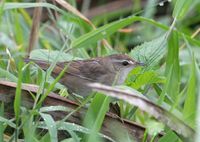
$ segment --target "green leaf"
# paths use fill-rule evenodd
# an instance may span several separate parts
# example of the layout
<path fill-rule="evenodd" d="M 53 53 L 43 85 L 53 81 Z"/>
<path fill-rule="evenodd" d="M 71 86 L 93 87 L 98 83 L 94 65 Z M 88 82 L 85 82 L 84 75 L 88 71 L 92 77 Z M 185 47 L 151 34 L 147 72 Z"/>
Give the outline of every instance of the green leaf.
<path fill-rule="evenodd" d="M 151 41 L 147 42 L 144 43 L 136 47 L 130 52 L 130 56 L 136 60 L 146 64 L 148 67 L 149 68 L 157 64 L 164 55 L 166 52 L 166 36 L 164 33 L 164 35 L 157 38 Z"/>
<path fill-rule="evenodd" d="M 174 100 L 172 101 L 178 102 L 179 89 L 180 79 L 180 73 L 179 56 L 179 41 L 177 32 L 173 31 L 172 32 L 169 38 L 168 43 L 168 51 L 166 59 L 166 66 L 165 73 L 168 78 L 168 84 L 166 89 L 167 94 Z M 167 74 L 171 73 L 171 75 L 170 76 Z M 171 72 L 170 70 L 171 68 Z"/>
<path fill-rule="evenodd" d="M 25 3 L 11 2 L 10 3 L 8 2 L 6 3 L 4 3 L 3 8 L 4 11 L 7 10 L 21 8 L 28 8 L 41 7 L 45 7 L 53 9 L 57 11 L 58 11 L 62 12 L 63 11 L 54 5 L 47 3 L 42 2 L 44 3 Z"/>
<path fill-rule="evenodd" d="M 31 82 L 31 72 L 30 74 L 31 71 L 29 67 L 29 63 L 27 64 L 24 66 L 23 65 L 22 72 L 24 75 L 22 78 L 22 80 L 24 83 L 28 83 Z"/>
<path fill-rule="evenodd" d="M 81 58 L 74 57 L 70 54 L 63 52 L 60 53 L 60 51 L 55 51 L 43 49 L 35 49 L 37 50 L 33 50 L 30 55 L 30 58 L 33 59 L 39 60 L 43 60 L 51 62 L 55 61 L 55 57 L 58 55 L 59 55 L 57 61 L 60 62 L 68 61 L 73 60 L 80 60 Z"/>
<path fill-rule="evenodd" d="M 84 134 L 90 134 L 92 133 L 91 130 L 80 125 L 74 123 L 64 122 L 60 122 L 62 123 L 58 123 L 58 129 L 61 130 L 65 130 L 69 132 L 71 133 L 69 134 L 73 134 L 70 132 L 80 132 Z M 98 133 L 98 137 L 99 136 L 108 140 L 112 142 L 113 142 L 115 141 L 111 138 L 101 133 Z M 76 136 L 75 137 L 77 140 Z"/>
<path fill-rule="evenodd" d="M 179 19 L 183 18 L 187 12 L 193 1 L 194 0 L 177 0 L 173 11 L 173 17 Z"/>
<path fill-rule="evenodd" d="M 48 95 L 51 91 L 51 89 L 52 91 L 55 85 L 61 78 L 65 72 L 67 68 L 67 66 L 64 67 L 64 68 L 59 74 L 56 78 L 50 85 L 46 91 L 45 94 L 42 95 L 39 101 L 40 102 L 38 102 L 36 107 L 39 108 L 40 108 L 43 102 Z"/>
<path fill-rule="evenodd" d="M 110 97 L 102 95 L 103 94 L 97 94 L 94 98 L 88 110 L 84 119 L 84 124 L 87 128 L 91 129 L 91 134 L 86 138 L 88 142 L 92 142 L 97 140 L 96 136 L 102 125 L 104 118 L 109 107 Z"/>
<path fill-rule="evenodd" d="M 142 86 L 144 85 L 156 83 L 165 83 L 166 81 L 165 77 L 161 76 L 157 73 L 155 71 L 149 70 L 151 71 L 147 71 L 143 73 L 137 74 L 132 74 L 132 73 L 131 71 L 126 80 L 126 84 L 129 86 L 134 87 L 132 88 L 138 89 Z"/>
<path fill-rule="evenodd" d="M 0 122 L 2 122 L 8 124 L 10 127 L 15 128 L 16 128 L 16 124 L 12 122 L 12 121 L 7 119 L 0 116 Z"/>
<path fill-rule="evenodd" d="M 187 94 L 184 105 L 183 113 L 185 121 L 189 123 L 190 125 L 194 127 L 195 125 L 196 108 L 196 98 L 197 100 L 196 91 L 196 87 L 197 89 L 196 83 L 197 85 L 196 79 L 195 62 L 194 56 L 193 55 L 191 67 L 191 71 L 189 81 L 188 83 Z"/>
<path fill-rule="evenodd" d="M 159 105 L 163 104 L 161 103 L 164 102 L 165 98 L 168 98 L 172 103 L 172 99 L 167 93 L 168 88 L 171 88 L 168 86 L 172 85 L 169 83 L 173 81 L 171 81 L 172 71 L 172 67 L 170 67 L 169 71 L 166 77 L 166 85 L 165 83 L 164 88 L 160 94 L 160 96 L 157 102 L 158 102 Z"/>
<path fill-rule="evenodd" d="M 0 45 L 6 45 L 6 47 L 10 50 L 16 50 L 17 48 L 17 46 L 14 40 L 5 33 L 1 32 Z"/>
<path fill-rule="evenodd" d="M 49 132 L 48 134 L 47 132 L 40 140 L 40 142 L 50 142 L 51 141 L 50 136 Z"/>
<path fill-rule="evenodd" d="M 24 41 L 24 37 L 23 30 L 21 25 L 20 16 L 17 12 L 18 11 L 15 11 L 14 16 L 14 18 L 15 24 L 13 24 L 16 37 L 15 36 L 16 40 L 16 41 L 18 45 L 22 45 L 23 47 Z"/>
<path fill-rule="evenodd" d="M 167 132 L 164 136 L 160 138 L 158 142 L 177 142 L 179 139 L 177 135 L 172 131 L 171 130 Z"/>
<path fill-rule="evenodd" d="M 146 22 L 162 29 L 166 31 L 170 30 L 168 29 L 170 28 L 162 24 L 151 19 L 146 18 L 138 16 L 129 16 L 129 17 L 113 22 L 109 24 L 107 24 L 101 27 L 86 34 L 85 34 L 78 38 L 72 41 L 72 48 L 77 48 L 86 47 L 86 48 L 93 43 L 97 42 L 99 40 L 104 39 L 112 34 L 116 32 L 120 29 L 133 23 L 137 21 Z M 200 42 L 197 40 L 193 39 L 189 36 L 186 35 L 186 38 L 190 40 L 189 41 L 194 43 L 195 44 L 200 45 Z M 163 45 L 167 42 L 165 42 L 166 39 L 159 45 Z M 180 33 L 179 31 L 179 35 L 181 35 L 184 33 Z M 157 41 L 159 41 L 158 39 Z"/>
<path fill-rule="evenodd" d="M 197 111 L 196 120 L 196 133 L 195 142 L 199 142 L 200 140 L 200 121 L 199 123 L 200 119 L 200 96 L 199 98 L 200 94 L 200 71 L 199 66 L 196 61 L 195 59 L 195 67 L 196 77 L 197 83 L 196 88 L 197 86 L 196 90 L 197 88 L 197 97 L 198 95 L 197 100 L 197 106 L 196 113 Z"/>
<path fill-rule="evenodd" d="M 51 141 L 53 142 L 57 142 L 58 140 L 57 135 L 57 131 L 56 124 L 51 115 L 43 113 L 40 113 L 40 114 L 43 119 L 45 123 L 48 128 L 50 136 Z"/>
<path fill-rule="evenodd" d="M 130 17 L 119 20 L 103 26 L 84 35 L 72 41 L 72 47 L 74 48 L 78 48 L 83 47 L 90 44 L 94 43 L 101 39 L 103 39 L 109 36 L 120 29 L 133 23 L 133 22 L 140 21 L 144 21 L 159 27 L 165 30 L 166 30 L 169 28 L 159 23 L 149 19 L 143 17 L 131 16 Z"/>
<path fill-rule="evenodd" d="M 22 71 L 23 61 L 21 60 L 19 61 L 18 74 L 18 79 L 16 91 L 15 93 L 14 106 L 15 117 L 18 124 L 20 112 L 21 100 L 21 94 L 22 88 L 21 90 L 22 82 Z"/>
<path fill-rule="evenodd" d="M 73 110 L 69 108 L 64 106 L 48 106 L 40 108 L 40 112 L 44 112 L 57 111 L 62 111 L 69 112 Z"/>
<path fill-rule="evenodd" d="M 22 121 L 23 127 L 24 141 L 29 142 L 37 142 L 36 139 L 36 127 L 33 116 L 29 113 L 25 112 L 25 114 L 24 112 L 21 119 Z"/>
<path fill-rule="evenodd" d="M 18 80 L 16 76 L 6 70 L 2 68 L 0 68 L 0 75 L 1 79 L 3 77 L 5 79 L 6 79 L 10 81 L 17 82 L 17 80 Z"/>

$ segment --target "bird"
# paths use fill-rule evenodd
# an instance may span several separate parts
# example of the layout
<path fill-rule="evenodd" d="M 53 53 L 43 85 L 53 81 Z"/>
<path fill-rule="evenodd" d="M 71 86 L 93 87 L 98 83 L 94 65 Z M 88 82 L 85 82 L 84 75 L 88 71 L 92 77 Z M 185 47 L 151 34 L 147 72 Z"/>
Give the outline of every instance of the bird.
<path fill-rule="evenodd" d="M 68 67 L 67 68 L 64 74 L 60 80 L 58 81 L 62 84 L 66 86 L 70 93 L 75 93 L 84 97 L 85 97 L 91 94 L 92 90 L 87 84 L 92 83 L 100 83 L 111 86 L 112 85 L 121 85 L 125 81 L 126 77 L 131 70 L 138 66 L 143 66 L 144 64 L 136 61 L 131 58 L 127 55 L 123 54 L 115 54 L 106 56 L 102 57 L 98 57 L 84 60 L 75 60 L 64 62 L 57 62 L 56 65 L 53 70 L 51 75 L 56 78 L 62 70 L 63 70 L 66 65 Z M 46 61 L 30 59 L 26 59 L 26 63 L 28 60 L 28 62 L 32 61 L 38 65 L 41 69 L 46 70 L 50 67 L 50 63 Z"/>

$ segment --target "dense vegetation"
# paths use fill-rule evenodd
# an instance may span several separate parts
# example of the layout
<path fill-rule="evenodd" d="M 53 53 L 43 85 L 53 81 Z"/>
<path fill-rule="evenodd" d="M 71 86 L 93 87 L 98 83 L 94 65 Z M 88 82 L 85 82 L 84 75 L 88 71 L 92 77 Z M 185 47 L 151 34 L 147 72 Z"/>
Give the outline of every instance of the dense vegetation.
<path fill-rule="evenodd" d="M 200 52 L 200 4 L 199 0 L 171 0 L 159 2 L 155 0 L 150 0 L 146 1 L 140 0 L 120 0 L 116 2 L 105 0 L 92 1 L 88 0 L 70 0 L 40 1 L 36 2 L 16 0 L 2 0 L 0 4 L 0 97 L 1 102 L 0 121 L 0 141 L 58 141 L 62 140 L 67 142 L 78 141 L 104 141 L 105 138 L 109 141 L 157 141 L 161 142 L 170 141 L 200 141 L 200 127 L 199 123 L 200 115 L 200 74 L 199 66 Z M 116 87 L 110 87 L 109 90 L 105 90 L 105 86 L 96 87 L 97 93 L 92 94 L 86 98 L 82 98 L 78 96 L 72 96 L 67 92 L 67 88 L 59 83 L 60 75 L 56 79 L 51 77 L 51 72 L 57 62 L 74 60 L 79 59 L 87 59 L 95 57 L 109 55 L 115 53 L 125 53 L 137 61 L 145 63 L 146 67 L 138 67 L 131 71 L 127 77 L 124 85 Z M 80 105 L 72 109 L 57 103 L 53 106 L 46 106 L 42 105 L 47 98 L 50 92 L 75 101 Z M 51 65 L 47 71 L 42 71 L 37 65 L 32 62 L 26 63 L 23 60 L 28 57 L 34 59 L 38 59 L 50 61 Z M 111 101 L 114 107 L 116 105 L 119 112 L 115 118 L 122 121 L 114 121 L 105 120 L 104 117 L 111 117 L 107 114 Z M 24 89 L 28 91 L 33 100 L 32 105 L 28 102 L 29 107 L 24 106 Z M 130 133 L 134 129 L 128 130 L 127 124 L 140 128 L 139 124 L 141 125 L 142 135 L 134 135 Z M 77 112 L 84 113 L 82 120 L 77 123 L 71 121 L 70 117 Z M 13 90 L 11 82 L 15 82 L 13 93 L 15 96 L 9 104 L 7 103 L 10 98 L 2 96 L 8 95 L 6 91 Z M 36 90 L 32 91 L 22 83 L 33 84 L 39 86 Z M 67 115 L 57 119 L 54 117 L 57 115 L 51 112 L 66 112 Z M 105 126 L 112 131 L 100 130 Z M 104 12 L 102 9 L 107 7 L 108 11 Z M 6 84 L 11 87 L 6 90 Z M 117 8 L 116 4 L 122 6 Z"/>

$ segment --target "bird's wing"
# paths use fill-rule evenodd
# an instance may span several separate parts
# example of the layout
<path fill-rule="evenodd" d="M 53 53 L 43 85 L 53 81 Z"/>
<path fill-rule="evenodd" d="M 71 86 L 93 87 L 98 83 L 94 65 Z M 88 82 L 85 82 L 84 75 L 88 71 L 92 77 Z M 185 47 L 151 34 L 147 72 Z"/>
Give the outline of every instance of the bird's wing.
<path fill-rule="evenodd" d="M 98 60 L 87 60 L 83 61 L 74 61 L 70 63 L 71 62 L 67 62 L 59 63 L 56 65 L 61 68 L 64 68 L 64 66 L 69 66 L 66 71 L 67 74 L 73 75 L 81 78 L 90 80 L 94 82 L 98 80 L 99 77 L 105 74 L 106 74 L 106 69 L 102 62 Z"/>
<path fill-rule="evenodd" d="M 62 71 L 65 66 L 67 66 L 66 73 L 67 74 L 72 75 L 79 78 L 85 79 L 89 81 L 97 82 L 98 79 L 99 81 L 99 77 L 105 75 L 108 71 L 108 70 L 104 64 L 106 64 L 100 60 L 76 60 L 78 61 L 64 62 L 58 62 L 54 68 L 52 72 L 52 75 L 55 77 Z M 51 63 L 47 62 L 48 61 L 34 60 L 30 59 L 26 59 L 26 62 L 28 62 L 32 61 L 38 65 L 38 66 L 44 70 L 46 70 L 50 67 Z"/>

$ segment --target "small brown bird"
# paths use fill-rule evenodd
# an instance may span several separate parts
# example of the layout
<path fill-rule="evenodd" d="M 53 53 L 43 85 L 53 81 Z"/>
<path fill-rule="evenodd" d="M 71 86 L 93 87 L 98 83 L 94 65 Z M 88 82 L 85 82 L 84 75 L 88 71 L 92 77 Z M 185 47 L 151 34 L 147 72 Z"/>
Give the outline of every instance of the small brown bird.
<path fill-rule="evenodd" d="M 142 63 L 139 63 L 130 58 L 129 56 L 121 54 L 115 54 L 109 56 L 103 57 L 99 57 L 91 59 L 85 60 L 75 60 L 68 62 L 57 62 L 56 66 L 52 72 L 52 76 L 55 77 L 60 73 L 65 66 L 68 66 L 66 71 L 62 78 L 61 78 L 59 82 L 66 86 L 70 92 L 72 92 L 78 94 L 82 96 L 86 96 L 90 94 L 92 92 L 91 88 L 89 88 L 86 84 L 96 82 L 108 85 L 112 85 L 114 84 L 118 85 L 122 84 L 125 80 L 126 77 L 131 70 L 137 66 L 142 65 Z M 37 60 L 33 60 L 29 59 L 34 62 L 42 68 L 42 69 L 47 70 L 50 65 L 50 63 L 43 61 Z"/>

